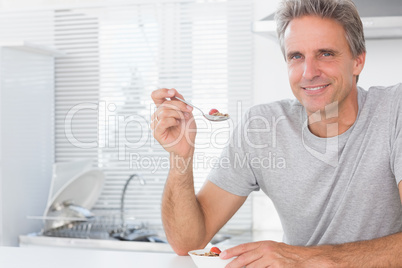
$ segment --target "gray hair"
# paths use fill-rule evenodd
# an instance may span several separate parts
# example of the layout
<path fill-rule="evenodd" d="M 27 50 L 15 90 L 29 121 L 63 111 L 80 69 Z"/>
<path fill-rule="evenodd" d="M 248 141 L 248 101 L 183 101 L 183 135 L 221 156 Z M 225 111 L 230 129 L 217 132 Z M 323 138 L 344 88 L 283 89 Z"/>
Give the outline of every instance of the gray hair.
<path fill-rule="evenodd" d="M 355 5 L 351 0 L 283 0 L 280 5 L 275 15 L 275 19 L 277 24 L 277 32 L 282 52 L 285 57 L 284 40 L 284 33 L 289 24 L 292 19 L 308 15 L 312 15 L 333 19 L 342 25 L 345 30 L 346 38 L 353 56 L 355 58 L 365 52 L 366 52 L 364 35 L 363 30 L 363 26 L 359 15 Z"/>

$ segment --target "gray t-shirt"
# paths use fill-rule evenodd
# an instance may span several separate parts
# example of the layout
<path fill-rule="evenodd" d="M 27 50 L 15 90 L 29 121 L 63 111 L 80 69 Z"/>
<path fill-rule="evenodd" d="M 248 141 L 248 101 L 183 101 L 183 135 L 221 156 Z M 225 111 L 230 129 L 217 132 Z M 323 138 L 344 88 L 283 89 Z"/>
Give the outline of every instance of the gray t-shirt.
<path fill-rule="evenodd" d="M 261 189 L 273 202 L 280 217 L 284 232 L 283 241 L 288 244 L 305 246 L 324 244 L 334 244 L 373 239 L 402 231 L 402 207 L 397 184 L 402 180 L 402 83 L 388 88 L 372 87 L 368 92 L 358 87 L 358 98 L 359 110 L 357 120 L 344 134 L 331 138 L 320 138 L 311 133 L 307 126 L 307 116 L 304 107 L 296 100 L 287 100 L 255 106 L 249 109 L 233 133 L 230 144 L 223 150 L 219 166 L 212 169 L 208 177 L 210 181 L 227 191 L 240 196 L 247 196 L 253 191 Z"/>

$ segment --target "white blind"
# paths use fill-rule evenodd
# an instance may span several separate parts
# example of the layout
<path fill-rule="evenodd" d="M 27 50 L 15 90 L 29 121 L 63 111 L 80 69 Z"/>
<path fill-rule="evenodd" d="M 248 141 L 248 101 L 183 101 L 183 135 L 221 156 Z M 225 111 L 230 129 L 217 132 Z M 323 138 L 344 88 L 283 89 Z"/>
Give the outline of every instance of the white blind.
<path fill-rule="evenodd" d="M 45 26 L 19 23 L 22 32 L 29 32 L 33 39 L 53 45 L 67 53 L 69 57 L 56 59 L 55 74 L 55 157 L 57 162 L 71 161 L 78 158 L 91 158 L 106 173 L 106 182 L 100 198 L 94 208 L 94 212 L 113 213 L 120 209 L 120 199 L 124 184 L 131 174 L 140 174 L 146 183 L 142 186 L 138 180 L 133 180 L 127 190 L 125 206 L 126 213 L 141 221 L 161 228 L 160 209 L 161 197 L 168 170 L 168 155 L 153 138 L 149 129 L 150 116 L 154 110 L 150 95 L 153 90 L 161 87 L 176 88 L 189 100 L 207 112 L 212 108 L 229 113 L 232 120 L 222 123 L 213 123 L 206 121 L 195 111 L 198 129 L 195 158 L 195 189 L 200 189 L 211 167 L 217 159 L 240 114 L 251 105 L 253 75 L 252 68 L 253 47 L 250 26 L 252 19 L 252 1 L 247 0 L 217 1 L 157 1 L 133 1 L 129 4 L 79 8 L 65 8 L 52 11 L 54 40 L 40 40 L 41 32 L 51 30 Z M 225 228 L 232 229 L 251 229 L 251 203 L 247 202 Z M 28 17 L 43 18 L 40 11 L 31 11 Z M 22 21 L 28 20 L 24 14 L 13 14 Z"/>

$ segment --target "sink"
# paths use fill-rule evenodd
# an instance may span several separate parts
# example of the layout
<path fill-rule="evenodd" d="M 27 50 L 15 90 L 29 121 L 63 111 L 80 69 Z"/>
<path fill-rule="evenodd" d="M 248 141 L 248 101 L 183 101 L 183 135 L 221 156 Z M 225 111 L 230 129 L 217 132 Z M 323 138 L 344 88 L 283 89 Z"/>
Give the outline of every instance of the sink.
<path fill-rule="evenodd" d="M 165 239 L 160 237 L 156 232 L 150 230 L 144 229 L 132 229 L 134 230 L 130 230 L 123 232 L 111 234 L 111 238 L 112 237 L 119 240 L 126 241 L 148 242 L 155 243 L 168 243 Z"/>

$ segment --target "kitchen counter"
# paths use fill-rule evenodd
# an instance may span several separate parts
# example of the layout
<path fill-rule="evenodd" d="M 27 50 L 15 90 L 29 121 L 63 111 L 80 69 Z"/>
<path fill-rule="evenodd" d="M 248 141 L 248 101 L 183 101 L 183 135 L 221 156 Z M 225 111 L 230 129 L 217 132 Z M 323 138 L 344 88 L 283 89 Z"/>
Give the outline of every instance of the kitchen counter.
<path fill-rule="evenodd" d="M 84 268 L 95 267 L 99 268 L 114 267 L 125 268 L 125 267 L 170 268 L 195 268 L 195 265 L 189 256 L 178 256 L 173 253 L 139 252 L 117 251 L 91 250 L 67 248 L 28 247 L 0 247 L 0 267 L 5 268 L 24 268 L 28 267 L 37 268 L 73 268 Z"/>
<path fill-rule="evenodd" d="M 173 251 L 169 244 L 161 243 L 138 242 L 130 241 L 109 240 L 97 239 L 82 239 L 74 238 L 52 237 L 47 237 L 33 233 L 31 234 L 19 236 L 19 243 L 20 247 L 47 247 L 51 248 L 54 247 L 90 249 L 109 250 L 128 251 L 158 252 L 163 253 L 173 253 Z M 281 241 L 282 233 L 280 232 L 258 231 L 249 232 L 245 231 L 237 232 L 232 231 L 224 233 L 231 236 L 231 238 L 216 245 L 221 246 L 229 247 L 252 241 L 268 240 Z"/>
<path fill-rule="evenodd" d="M 19 243 L 20 247 L 58 247 L 71 248 L 94 249 L 108 250 L 127 251 L 137 251 L 156 252 L 173 253 L 173 251 L 169 244 L 163 243 L 154 243 L 144 242 L 126 241 L 97 239 L 62 238 L 64 237 L 49 237 L 32 234 L 28 235 L 23 235 L 19 236 Z"/>

